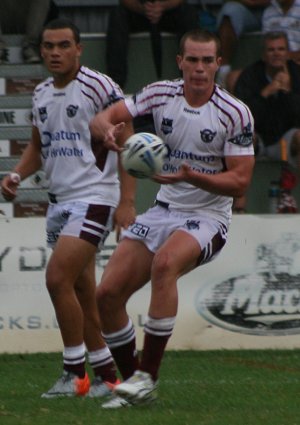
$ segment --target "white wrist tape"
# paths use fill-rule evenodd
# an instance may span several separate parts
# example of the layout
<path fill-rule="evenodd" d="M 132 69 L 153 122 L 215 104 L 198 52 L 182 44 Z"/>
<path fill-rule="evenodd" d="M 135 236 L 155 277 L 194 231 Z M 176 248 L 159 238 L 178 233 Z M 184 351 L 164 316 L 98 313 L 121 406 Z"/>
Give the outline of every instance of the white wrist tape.
<path fill-rule="evenodd" d="M 19 184 L 21 181 L 21 177 L 19 173 L 15 172 L 11 172 L 9 175 L 11 180 L 15 183 Z"/>

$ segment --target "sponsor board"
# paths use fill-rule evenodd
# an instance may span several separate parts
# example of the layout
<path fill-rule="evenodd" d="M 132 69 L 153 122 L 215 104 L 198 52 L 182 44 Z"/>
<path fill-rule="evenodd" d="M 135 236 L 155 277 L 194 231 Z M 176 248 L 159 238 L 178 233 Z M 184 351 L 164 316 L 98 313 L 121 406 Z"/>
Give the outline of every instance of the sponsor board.
<path fill-rule="evenodd" d="M 23 152 L 27 146 L 29 142 L 29 140 L 10 140 L 10 155 L 15 156 L 21 156 Z"/>
<path fill-rule="evenodd" d="M 0 95 L 9 95 L 13 94 L 28 95 L 32 94 L 35 88 L 42 80 L 42 78 L 0 78 Z"/>
<path fill-rule="evenodd" d="M 178 313 L 173 334 L 168 343 L 168 349 L 217 349 L 300 348 L 299 306 L 300 302 L 300 245 L 299 214 L 292 215 L 256 216 L 246 215 L 233 217 L 228 242 L 216 260 L 194 270 L 179 280 L 178 284 L 179 300 Z M 51 252 L 45 245 L 45 218 L 21 218 L 0 221 L 1 246 L 0 254 L 0 352 L 17 352 L 58 351 L 63 348 L 53 309 L 45 285 L 45 272 Z M 128 304 L 128 311 L 136 327 L 137 345 L 141 349 L 143 338 L 143 325 L 146 319 L 151 292 L 151 287 L 149 283 L 132 297 Z M 104 248 L 97 256 L 96 264 L 97 279 L 99 283 L 103 271 L 116 245 L 115 233 L 111 233 Z"/>
<path fill-rule="evenodd" d="M 0 127 L 5 126 L 26 126 L 31 125 L 31 110 L 29 109 L 25 109 L 19 108 L 21 109 L 10 108 L 12 109 L 0 109 Z"/>
<path fill-rule="evenodd" d="M 28 144 L 30 140 L 13 140 L 15 139 L 10 140 L 6 140 L 2 139 L 1 141 L 0 139 L 0 157 L 21 156 L 24 150 Z"/>
<path fill-rule="evenodd" d="M 42 78 L 8 78 L 6 79 L 5 90 L 5 94 L 32 94 L 35 88 L 42 80 Z"/>
<path fill-rule="evenodd" d="M 46 214 L 48 206 L 48 202 L 20 202 L 16 201 L 13 205 L 14 211 L 13 216 L 17 218 L 28 217 L 44 217 Z"/>
<path fill-rule="evenodd" d="M 199 290 L 195 300 L 197 311 L 207 320 L 211 323 L 226 329 L 237 332 L 263 336 L 296 334 L 300 334 L 300 270 L 297 266 L 300 254 L 300 231 L 281 231 L 273 242 L 268 238 L 255 246 L 254 253 L 253 269 L 248 272 L 240 274 L 235 274 L 218 282 L 203 285 Z"/>

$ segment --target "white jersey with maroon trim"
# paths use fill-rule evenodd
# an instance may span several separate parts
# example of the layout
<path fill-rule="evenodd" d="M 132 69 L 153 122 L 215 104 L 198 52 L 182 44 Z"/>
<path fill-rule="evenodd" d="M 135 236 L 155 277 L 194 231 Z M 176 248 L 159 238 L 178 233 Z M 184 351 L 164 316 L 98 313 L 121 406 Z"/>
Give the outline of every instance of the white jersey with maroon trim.
<path fill-rule="evenodd" d="M 209 101 L 204 105 L 198 108 L 193 108 L 186 102 L 183 91 L 183 81 L 179 79 L 172 81 L 163 81 L 151 84 L 133 96 L 126 99 L 126 104 L 132 116 L 142 115 L 148 113 L 152 113 L 157 134 L 164 140 L 168 149 L 168 154 L 163 167 L 163 173 L 175 173 L 179 168 L 181 163 L 185 162 L 200 173 L 213 174 L 222 173 L 225 169 L 225 156 L 253 155 L 253 118 L 249 109 L 246 105 L 223 89 L 216 85 Z M 215 218 L 227 224 L 231 217 L 232 198 L 211 193 L 184 182 L 180 182 L 173 185 L 162 185 L 157 195 L 157 199 L 169 204 L 170 208 L 185 211 L 197 211 Z"/>
<path fill-rule="evenodd" d="M 69 83 L 65 88 L 59 89 L 54 87 L 52 77 L 47 79 L 36 87 L 33 96 L 33 125 L 38 128 L 41 140 L 41 151 L 43 166 L 50 183 L 49 191 L 55 195 L 58 202 L 65 201 L 81 200 L 91 203 L 116 206 L 119 199 L 119 184 L 117 170 L 117 154 L 104 148 L 101 140 L 92 140 L 89 128 L 89 123 L 96 113 L 104 109 L 110 104 L 124 97 L 121 89 L 108 77 L 86 67 L 81 66 L 74 80 Z"/>

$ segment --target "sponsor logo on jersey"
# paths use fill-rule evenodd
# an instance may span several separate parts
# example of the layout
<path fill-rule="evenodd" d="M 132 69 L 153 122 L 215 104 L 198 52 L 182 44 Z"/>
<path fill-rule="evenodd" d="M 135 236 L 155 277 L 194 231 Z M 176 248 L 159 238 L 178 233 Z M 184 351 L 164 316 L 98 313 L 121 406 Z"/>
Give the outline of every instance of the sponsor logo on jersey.
<path fill-rule="evenodd" d="M 195 109 L 190 109 L 186 107 L 184 107 L 184 112 L 188 113 L 189 114 L 200 115 L 200 111 L 194 110 Z"/>
<path fill-rule="evenodd" d="M 40 119 L 43 122 L 45 122 L 46 118 L 47 120 L 48 114 L 47 116 L 47 111 L 46 107 L 41 107 L 39 108 L 38 108 Z"/>
<path fill-rule="evenodd" d="M 81 136 L 79 132 L 73 132 L 62 130 L 53 133 L 44 131 L 42 134 L 42 147 L 44 148 L 50 146 L 53 142 L 68 141 L 72 142 L 73 141 L 81 140 Z"/>
<path fill-rule="evenodd" d="M 61 97 L 66 96 L 66 93 L 64 92 L 58 92 L 60 93 L 55 93 L 54 92 L 53 97 Z"/>
<path fill-rule="evenodd" d="M 216 135 L 217 132 L 213 132 L 212 130 L 208 129 L 203 129 L 205 130 L 200 130 L 201 140 L 205 143 L 211 143 Z"/>
<path fill-rule="evenodd" d="M 259 244 L 255 249 L 255 273 L 241 273 L 216 283 L 209 282 L 201 287 L 195 296 L 195 307 L 199 314 L 212 324 L 231 331 L 260 336 L 300 334 L 300 276 L 296 264 L 300 249 L 300 236 L 288 233 L 283 233 L 278 240 L 271 244 Z"/>
<path fill-rule="evenodd" d="M 79 107 L 74 105 L 70 105 L 66 108 L 67 114 L 67 116 L 71 118 L 75 117 L 75 116 L 77 112 Z"/>
<path fill-rule="evenodd" d="M 173 149 L 173 151 L 167 142 L 165 145 L 167 148 L 168 152 L 166 156 L 166 158 L 172 159 L 171 158 L 182 160 L 186 160 L 199 161 L 207 164 L 211 164 L 215 162 L 216 160 L 216 156 L 212 155 L 200 155 L 199 153 L 195 153 L 190 151 L 186 151 L 178 149 Z"/>
<path fill-rule="evenodd" d="M 164 134 L 168 134 L 172 133 L 173 129 L 173 119 L 165 118 L 163 118 L 162 121 L 161 126 L 161 130 Z"/>
<path fill-rule="evenodd" d="M 252 128 L 250 123 L 248 123 L 248 125 L 243 128 L 242 133 L 230 139 L 228 139 L 229 142 L 235 144 L 239 146 L 243 146 L 245 147 L 249 146 L 252 142 L 253 137 L 253 133 Z"/>

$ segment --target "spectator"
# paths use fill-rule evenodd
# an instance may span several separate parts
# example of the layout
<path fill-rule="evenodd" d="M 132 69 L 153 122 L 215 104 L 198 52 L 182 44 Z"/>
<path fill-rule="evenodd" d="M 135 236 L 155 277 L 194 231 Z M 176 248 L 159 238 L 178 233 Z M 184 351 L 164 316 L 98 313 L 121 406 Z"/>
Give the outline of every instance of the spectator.
<path fill-rule="evenodd" d="M 30 64 L 41 62 L 41 58 L 39 53 L 40 35 L 44 24 L 51 19 L 58 16 L 58 9 L 53 1 L 49 0 L 1 0 L 0 5 L 0 37 L 4 34 L 24 34 L 24 38 L 22 44 L 22 51 L 24 62 Z M 0 63 L 5 63 L 6 55 L 5 51 L 6 47 L 2 37 L 0 40 Z"/>
<path fill-rule="evenodd" d="M 198 16 L 197 11 L 193 6 L 189 5 L 183 0 L 120 0 L 120 5 L 112 9 L 109 19 L 107 34 L 107 50 L 106 54 L 107 72 L 123 89 L 125 87 L 127 76 L 127 61 L 129 38 L 130 33 L 145 31 L 149 31 L 151 35 L 153 55 L 158 78 L 161 78 L 161 46 L 160 31 L 166 31 L 176 33 L 179 39 L 186 30 L 198 27 Z"/>
<path fill-rule="evenodd" d="M 271 5 L 264 10 L 262 18 L 262 29 L 264 33 L 269 32 L 284 31 L 287 35 L 289 46 L 289 58 L 300 64 L 300 24 L 299 26 L 300 18 L 300 0 L 273 0 Z M 228 73 L 226 77 L 226 86 L 229 91 L 233 92 L 236 81 L 241 72 L 241 69 L 236 69 Z"/>
<path fill-rule="evenodd" d="M 80 65 L 81 47 L 79 30 L 69 20 L 58 19 L 48 23 L 42 33 L 41 53 L 45 64 L 51 76 L 37 86 L 34 92 L 32 114 L 33 118 L 32 137 L 20 160 L 11 173 L 2 180 L 2 194 L 8 200 L 14 199 L 19 183 L 43 166 L 49 181 L 49 205 L 47 213 L 47 244 L 54 249 L 47 265 L 46 285 L 54 307 L 64 346 L 63 359 L 63 373 L 52 388 L 42 395 L 46 398 L 81 395 L 99 396 L 107 395 L 116 381 L 116 371 L 111 354 L 101 337 L 100 324 L 95 295 L 95 255 L 102 247 L 113 225 L 125 227 L 133 222 L 135 214 L 133 203 L 134 179 L 120 169 L 121 191 L 118 176 L 118 155 L 103 149 L 99 139 L 92 138 L 89 129 L 89 122 L 98 111 L 123 98 L 120 88 L 107 76 Z M 86 349 L 95 377 L 91 386 L 85 365 Z M 122 142 L 133 133 L 129 125 L 120 138 Z"/>
<path fill-rule="evenodd" d="M 277 160 L 282 160 L 282 155 L 280 142 L 283 138 L 287 144 L 287 159 L 291 168 L 283 173 L 281 184 L 283 191 L 291 190 L 296 183 L 295 172 L 299 177 L 300 171 L 300 66 L 293 61 L 289 59 L 288 39 L 284 32 L 273 32 L 264 34 L 263 41 L 263 55 L 262 59 L 245 68 L 237 79 L 234 94 L 248 105 L 254 117 L 256 136 L 256 156 L 265 156 Z M 236 199 L 236 208 L 245 208 L 246 198 Z"/>
<path fill-rule="evenodd" d="M 241 0 L 239 1 L 231 1 L 225 2 L 217 16 L 217 29 L 221 41 L 222 55 L 222 63 L 216 78 L 217 83 L 226 86 L 226 78 L 231 69 L 231 64 L 234 52 L 237 46 L 239 38 L 246 32 L 261 30 L 261 20 L 264 9 L 270 2 L 270 0 Z"/>
<path fill-rule="evenodd" d="M 267 7 L 263 14 L 262 25 L 263 32 L 280 31 L 284 31 L 287 35 L 289 46 L 289 58 L 300 64 L 300 0 L 272 0 L 271 5 Z"/>

